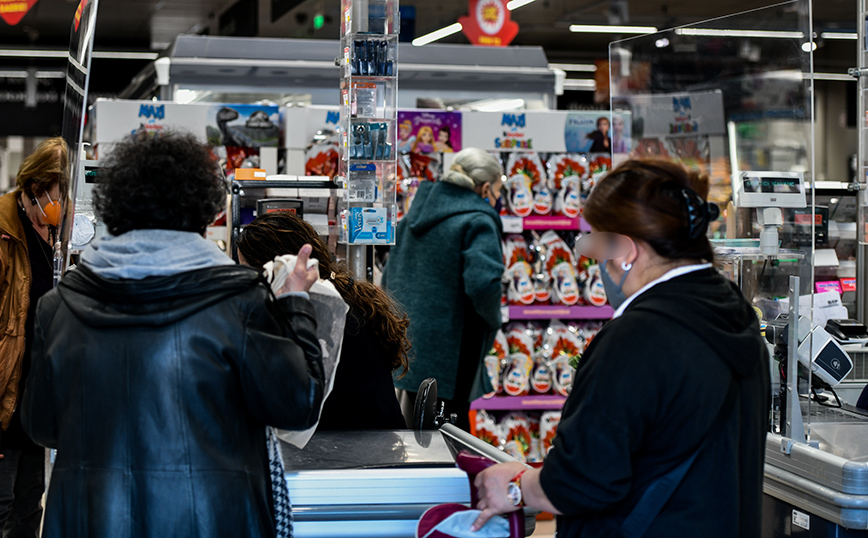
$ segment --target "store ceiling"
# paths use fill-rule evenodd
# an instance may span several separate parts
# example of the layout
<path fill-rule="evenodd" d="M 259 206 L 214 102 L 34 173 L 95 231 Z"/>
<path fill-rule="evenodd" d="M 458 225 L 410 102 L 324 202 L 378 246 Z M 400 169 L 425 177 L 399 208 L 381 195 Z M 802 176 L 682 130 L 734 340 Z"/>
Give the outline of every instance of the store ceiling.
<path fill-rule="evenodd" d="M 101 0 L 95 46 L 96 50 L 159 50 L 180 33 L 206 33 L 213 35 L 254 31 L 259 36 L 333 39 L 338 37 L 339 0 Z M 766 6 L 772 3 L 753 0 L 702 1 L 691 0 L 538 0 L 513 11 L 512 18 L 520 24 L 520 32 L 514 44 L 543 46 L 551 62 L 587 62 L 606 57 L 611 35 L 597 34 L 574 34 L 569 31 L 569 24 L 604 24 L 613 22 L 613 13 L 622 24 L 649 25 L 664 28 L 690 23 Z M 40 0 L 17 26 L 11 27 L 0 21 L 0 43 L 6 46 L 48 48 L 62 48 L 68 40 L 69 28 L 78 0 Z M 468 11 L 468 0 L 402 0 L 401 5 L 415 7 L 415 18 L 411 23 L 416 37 L 451 24 Z M 856 0 L 824 0 L 814 2 L 814 24 L 818 31 L 833 28 L 855 30 Z M 822 45 L 816 56 L 817 68 L 842 72 L 856 61 L 855 40 Z M 326 22 L 320 30 L 313 29 L 314 14 L 323 14 Z M 445 38 L 442 43 L 467 43 L 461 33 Z M 272 8 L 287 11 L 272 22 Z M 11 62 L 20 66 L 21 61 L 0 58 L 0 67 Z"/>

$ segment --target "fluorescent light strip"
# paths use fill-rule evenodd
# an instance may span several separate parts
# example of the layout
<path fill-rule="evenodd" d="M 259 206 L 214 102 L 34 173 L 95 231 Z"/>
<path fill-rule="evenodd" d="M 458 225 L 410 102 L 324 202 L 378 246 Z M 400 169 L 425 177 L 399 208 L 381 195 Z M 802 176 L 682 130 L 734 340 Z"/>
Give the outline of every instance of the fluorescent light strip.
<path fill-rule="evenodd" d="M 858 34 L 849 32 L 824 32 L 819 36 L 824 39 L 853 40 L 858 39 Z"/>
<path fill-rule="evenodd" d="M 29 49 L 0 49 L 0 57 L 50 58 L 66 58 L 70 52 L 61 50 Z M 158 57 L 158 53 L 148 52 L 122 52 L 96 51 L 92 53 L 93 58 L 118 59 L 131 59 L 154 60 Z"/>
<path fill-rule="evenodd" d="M 850 75 L 846 74 L 830 73 L 814 73 L 813 78 L 816 80 L 839 81 L 856 81 L 856 79 Z M 805 74 L 805 79 L 810 78 L 808 74 Z"/>
<path fill-rule="evenodd" d="M 95 51 L 91 54 L 93 58 L 110 59 L 126 59 L 149 60 L 156 60 L 159 56 L 159 54 L 154 52 L 119 52 L 99 51 Z"/>
<path fill-rule="evenodd" d="M 512 0 L 507 3 L 507 9 L 511 11 L 512 10 L 522 7 L 535 1 L 536 0 Z"/>
<path fill-rule="evenodd" d="M 745 37 L 768 38 L 775 38 L 798 39 L 804 38 L 803 32 L 777 31 L 753 30 L 717 29 L 691 28 L 680 28 L 674 30 L 677 35 L 713 37 Z"/>
<path fill-rule="evenodd" d="M 596 91 L 596 82 L 591 79 L 566 79 L 563 86 L 565 90 L 592 91 Z"/>
<path fill-rule="evenodd" d="M 655 33 L 659 30 L 655 27 L 645 26 L 620 26 L 598 25 L 570 25 L 569 30 L 576 33 L 603 33 L 626 34 L 646 34 Z"/>
<path fill-rule="evenodd" d="M 417 38 L 412 41 L 412 46 L 422 46 L 449 36 L 461 31 L 462 25 L 457 22 L 453 24 Z"/>
<path fill-rule="evenodd" d="M 450 25 L 415 39 L 411 42 L 413 46 L 422 46 L 449 36 L 454 34 L 462 30 L 462 25 L 457 22 Z M 529 4 L 536 0 L 512 0 L 507 3 L 507 9 L 511 11 Z"/>
<path fill-rule="evenodd" d="M 556 63 L 550 63 L 549 67 L 553 69 L 559 69 L 564 71 L 581 72 L 597 72 L 597 66 L 592 64 L 578 64 Z"/>
<path fill-rule="evenodd" d="M 36 71 L 36 79 L 58 79 L 65 78 L 66 74 L 62 71 Z M 27 78 L 28 72 L 24 70 L 0 70 L 0 78 Z"/>

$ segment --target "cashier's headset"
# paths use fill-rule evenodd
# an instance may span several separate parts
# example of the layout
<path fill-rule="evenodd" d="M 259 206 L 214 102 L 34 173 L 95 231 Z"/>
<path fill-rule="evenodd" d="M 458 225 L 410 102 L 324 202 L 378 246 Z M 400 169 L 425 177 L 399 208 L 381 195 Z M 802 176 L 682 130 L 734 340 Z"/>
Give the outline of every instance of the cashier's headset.
<path fill-rule="evenodd" d="M 813 324 L 805 316 L 800 316 L 798 326 L 799 330 L 798 341 L 798 362 L 813 376 L 811 386 L 817 403 L 824 404 L 824 398 L 819 397 L 814 390 L 814 386 L 831 391 L 838 401 L 840 406 L 840 400 L 832 387 L 839 385 L 853 368 L 853 362 L 837 341 L 824 328 Z M 766 339 L 775 346 L 787 347 L 789 340 L 789 314 L 779 314 L 777 318 L 769 322 L 765 330 Z"/>

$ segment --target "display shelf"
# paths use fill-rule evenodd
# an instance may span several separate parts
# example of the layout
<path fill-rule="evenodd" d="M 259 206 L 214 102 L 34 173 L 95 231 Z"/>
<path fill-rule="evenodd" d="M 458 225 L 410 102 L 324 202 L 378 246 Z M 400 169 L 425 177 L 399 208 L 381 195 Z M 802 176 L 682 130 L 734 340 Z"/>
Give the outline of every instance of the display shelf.
<path fill-rule="evenodd" d="M 498 396 L 488 399 L 482 398 L 472 401 L 470 407 L 471 410 L 493 410 L 497 411 L 508 410 L 512 411 L 519 410 L 560 410 L 566 400 L 565 396 L 548 394 L 544 395 L 536 395 L 532 394 L 523 396 Z"/>
<path fill-rule="evenodd" d="M 397 157 L 397 49 L 399 26 L 398 4 L 389 0 L 342 0 L 341 45 L 344 53 L 341 62 L 340 131 L 338 183 L 346 186 L 338 202 L 340 219 L 341 243 L 352 245 L 394 244 L 397 210 L 396 197 Z"/>
<path fill-rule="evenodd" d="M 581 231 L 586 232 L 590 231 L 590 225 L 580 217 L 553 216 L 549 215 L 537 216 L 521 217 L 510 215 L 502 215 L 501 219 L 505 233 L 520 233 L 525 230 L 562 230 Z"/>
<path fill-rule="evenodd" d="M 523 223 L 524 229 L 529 230 L 580 230 L 579 217 L 572 218 L 564 216 L 531 216 L 523 218 Z"/>
<path fill-rule="evenodd" d="M 610 305 L 606 305 L 598 307 L 594 306 L 537 305 L 519 306 L 509 306 L 509 320 L 516 320 L 566 319 L 579 320 L 597 320 L 610 319 L 614 313 L 614 309 Z"/>
<path fill-rule="evenodd" d="M 335 189 L 340 188 L 334 181 L 300 180 L 233 180 L 231 188 L 233 193 L 237 194 L 244 189 L 292 188 L 307 189 Z"/>

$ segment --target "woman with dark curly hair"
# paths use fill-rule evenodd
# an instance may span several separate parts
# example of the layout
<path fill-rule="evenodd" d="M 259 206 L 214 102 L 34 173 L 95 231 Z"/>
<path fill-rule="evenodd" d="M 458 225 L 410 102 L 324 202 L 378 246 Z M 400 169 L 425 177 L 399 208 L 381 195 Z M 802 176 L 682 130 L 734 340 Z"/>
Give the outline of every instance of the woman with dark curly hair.
<path fill-rule="evenodd" d="M 116 145 L 106 160 L 95 195 L 95 208 L 112 235 L 89 246 L 76 269 L 68 272 L 56 288 L 44 296 L 37 307 L 32 369 L 22 403 L 22 424 L 37 443 L 58 449 L 45 511 L 45 536 L 86 537 L 101 536 L 274 537 L 278 494 L 272 492 L 265 426 L 305 430 L 316 421 L 322 398 L 324 378 L 313 310 L 306 293 L 316 278 L 316 270 L 306 268 L 311 246 L 300 248 L 299 261 L 276 297 L 256 269 L 238 266 L 202 234 L 224 208 L 226 185 L 208 150 L 191 135 L 163 133 L 153 137 L 141 132 Z"/>
<path fill-rule="evenodd" d="M 325 402 L 317 430 L 402 429 L 406 427 L 396 396 L 391 371 L 401 369 L 401 376 L 408 371 L 408 355 L 411 345 L 407 337 L 408 318 L 385 292 L 371 283 L 354 279 L 346 269 L 333 264 L 326 246 L 311 225 L 296 216 L 286 213 L 271 213 L 259 217 L 243 229 L 237 241 L 239 262 L 259 269 L 279 255 L 296 254 L 305 243 L 313 247 L 312 257 L 318 259 L 320 278 L 331 280 L 350 308 L 347 317 L 341 356 L 332 391 Z"/>

